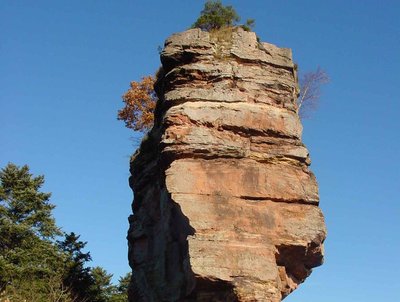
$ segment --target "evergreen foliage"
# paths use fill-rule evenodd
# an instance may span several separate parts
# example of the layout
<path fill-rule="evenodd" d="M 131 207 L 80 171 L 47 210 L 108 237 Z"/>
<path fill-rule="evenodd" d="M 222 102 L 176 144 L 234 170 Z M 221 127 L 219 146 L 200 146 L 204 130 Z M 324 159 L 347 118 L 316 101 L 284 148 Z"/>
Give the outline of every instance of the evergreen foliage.
<path fill-rule="evenodd" d="M 128 90 L 122 97 L 124 103 L 124 107 L 118 111 L 117 119 L 124 121 L 126 127 L 135 131 L 146 132 L 152 128 L 154 121 L 154 112 L 158 98 L 154 88 L 155 81 L 160 76 L 159 71 L 156 76 L 146 76 L 142 77 L 141 81 L 132 81 Z M 201 12 L 200 16 L 192 26 L 192 28 L 198 28 L 215 33 L 224 34 L 224 28 L 228 31 L 234 26 L 239 26 L 248 31 L 252 30 L 255 24 L 255 19 L 248 19 L 245 24 L 239 25 L 240 17 L 232 6 L 224 6 L 220 0 L 208 0 L 205 4 L 204 8 Z"/>
<path fill-rule="evenodd" d="M 245 24 L 240 26 L 242 27 L 242 28 L 247 31 L 252 31 L 254 29 L 255 23 L 255 19 L 247 19 Z"/>
<path fill-rule="evenodd" d="M 93 279 L 93 283 L 91 286 L 90 290 L 92 293 L 91 302 L 106 302 L 110 301 L 114 293 L 115 287 L 111 283 L 112 274 L 108 274 L 103 268 L 99 267 L 94 267 L 91 272 Z"/>
<path fill-rule="evenodd" d="M 196 21 L 192 26 L 192 28 L 199 28 L 203 30 L 208 31 L 217 30 L 224 27 L 231 27 L 236 25 L 240 21 L 240 17 L 232 6 L 224 6 L 220 0 L 208 0 L 205 4 L 203 9 L 199 17 Z M 255 19 L 248 19 L 244 25 L 240 25 L 246 30 L 249 31 L 254 27 L 255 23 Z"/>
<path fill-rule="evenodd" d="M 79 240 L 80 236 L 74 233 L 64 234 L 65 238 L 61 241 L 55 241 L 62 233 L 56 224 L 52 212 L 55 206 L 49 202 L 51 194 L 39 191 L 44 183 L 44 177 L 30 174 L 28 166 L 19 167 L 10 163 L 0 171 L 0 301 L 21 302 L 122 302 L 121 297 L 127 297 L 125 283 L 117 286 L 111 284 L 111 275 L 99 267 L 92 268 L 85 266 L 91 259 L 90 253 L 83 251 L 87 243 Z"/>
<path fill-rule="evenodd" d="M 85 253 L 82 251 L 85 247 L 87 243 L 85 242 L 79 241 L 80 236 L 73 233 L 65 234 L 65 240 L 56 242 L 60 250 L 65 254 L 67 259 L 64 264 L 64 273 L 62 281 L 63 285 L 71 290 L 72 296 L 78 301 L 83 301 L 88 300 L 92 296 L 97 294 L 90 290 L 94 282 L 92 277 L 90 268 L 85 266 L 87 262 L 91 261 L 90 253 Z"/>
<path fill-rule="evenodd" d="M 49 286 L 53 284 L 49 281 L 59 278 L 62 273 L 59 269 L 65 259 L 52 242 L 53 238 L 61 233 L 52 216 L 51 212 L 54 207 L 49 201 L 51 194 L 39 191 L 44 182 L 43 176 L 33 177 L 29 172 L 28 166 L 19 167 L 13 164 L 9 164 L 0 171 L 0 286 L 0 294 L 4 294 L 7 287 L 13 293 L 16 288 L 20 288 L 19 293 L 23 291 L 29 292 L 34 284 L 36 291 L 36 297 L 31 296 L 31 300 L 47 294 L 52 290 Z M 28 282 L 29 278 L 33 278 L 32 282 Z"/>
<path fill-rule="evenodd" d="M 201 12 L 200 16 L 192 26 L 194 28 L 200 28 L 207 31 L 218 29 L 225 26 L 233 26 L 235 23 L 240 21 L 240 18 L 232 6 L 224 6 L 220 0 L 212 1 L 213 0 L 208 0 L 205 4 L 204 8 Z"/>
<path fill-rule="evenodd" d="M 124 302 L 128 301 L 128 291 L 132 274 L 133 273 L 127 273 L 124 277 L 120 277 L 118 285 L 115 288 L 114 293 L 111 298 L 109 302 Z"/>
<path fill-rule="evenodd" d="M 33 177 L 29 172 L 29 167 L 26 165 L 20 168 L 13 164 L 8 164 L 0 173 L 0 204 L 1 222 L 15 231 L 22 233 L 26 236 L 36 236 L 42 239 L 49 239 L 61 234 L 60 230 L 56 225 L 51 213 L 55 206 L 48 202 L 52 193 L 44 193 L 39 191 L 44 183 L 44 176 Z M 10 233 L 7 243 L 15 246 L 18 242 L 11 240 L 22 240 L 21 237 L 15 237 L 15 232 Z"/>

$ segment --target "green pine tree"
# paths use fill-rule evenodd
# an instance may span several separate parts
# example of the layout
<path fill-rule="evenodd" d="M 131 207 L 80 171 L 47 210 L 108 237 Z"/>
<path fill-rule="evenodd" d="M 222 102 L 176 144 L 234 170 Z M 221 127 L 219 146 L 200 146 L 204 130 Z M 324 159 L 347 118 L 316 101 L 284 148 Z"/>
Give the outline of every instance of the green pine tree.
<path fill-rule="evenodd" d="M 199 17 L 196 21 L 192 26 L 192 28 L 199 28 L 206 31 L 211 31 L 220 29 L 226 27 L 231 27 L 236 26 L 239 21 L 240 21 L 240 17 L 232 6 L 224 6 L 220 0 L 208 0 L 205 4 L 203 9 L 201 12 Z M 255 23 L 255 19 L 248 19 L 244 25 L 240 25 L 244 30 L 250 31 L 254 27 Z"/>
<path fill-rule="evenodd" d="M 19 167 L 10 163 L 0 171 L 0 296 L 12 296 L 14 301 L 25 300 L 47 302 L 51 294 L 57 295 L 62 302 L 61 296 L 68 298 L 68 290 L 62 287 L 61 281 L 63 273 L 62 269 L 65 257 L 54 244 L 54 238 L 61 233 L 55 222 L 51 212 L 55 206 L 49 202 L 51 194 L 39 191 L 44 183 L 44 176 L 34 177 L 29 171 L 29 166 Z"/>
<path fill-rule="evenodd" d="M 76 301 L 89 301 L 91 297 L 91 293 L 90 289 L 94 282 L 94 280 L 91 274 L 90 268 L 86 266 L 87 262 L 91 261 L 91 257 L 89 252 L 85 253 L 83 250 L 87 243 L 79 240 L 80 236 L 75 234 L 76 233 L 72 232 L 64 235 L 65 237 L 63 241 L 57 241 L 58 248 L 65 254 L 67 259 L 64 263 L 64 268 L 63 285 L 71 290 L 71 292 Z"/>
<path fill-rule="evenodd" d="M 86 266 L 87 262 L 91 261 L 90 253 L 83 251 L 87 243 L 79 240 L 80 236 L 74 233 L 64 234 L 65 238 L 61 241 L 56 238 L 62 234 L 56 224 L 52 212 L 55 206 L 49 202 L 51 194 L 40 192 L 45 180 L 43 176 L 32 176 L 27 165 L 20 167 L 11 163 L 0 171 L 0 301 L 25 302 L 118 302 L 127 301 L 127 289 L 130 277 L 121 278 L 118 287 L 111 283 L 112 274 L 107 273 L 102 267 L 91 268 Z"/>
<path fill-rule="evenodd" d="M 128 301 L 128 291 L 132 274 L 131 271 L 124 276 L 119 278 L 119 281 L 117 286 L 116 286 L 114 294 L 111 297 L 110 302 L 124 302 Z"/>
<path fill-rule="evenodd" d="M 95 267 L 91 269 L 91 274 L 93 278 L 93 283 L 91 287 L 91 300 L 89 301 L 96 302 L 110 302 L 111 298 L 115 291 L 115 286 L 111 282 L 112 274 L 108 274 L 106 270 L 100 267 Z"/>

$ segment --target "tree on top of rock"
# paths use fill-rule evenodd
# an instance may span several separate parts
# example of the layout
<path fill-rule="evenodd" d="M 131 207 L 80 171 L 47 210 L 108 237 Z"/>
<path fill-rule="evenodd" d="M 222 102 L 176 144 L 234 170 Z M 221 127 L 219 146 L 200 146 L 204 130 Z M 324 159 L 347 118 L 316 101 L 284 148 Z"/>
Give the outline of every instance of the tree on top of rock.
<path fill-rule="evenodd" d="M 131 81 L 130 88 L 122 97 L 125 104 L 124 108 L 119 109 L 117 119 L 125 122 L 125 126 L 136 131 L 146 132 L 153 126 L 154 118 L 154 112 L 157 100 L 157 96 L 154 90 L 155 77 L 151 76 L 144 76 L 141 81 Z M 254 19 L 247 19 L 246 24 L 238 25 L 240 18 L 232 6 L 224 6 L 220 0 L 208 0 L 205 4 L 204 8 L 201 12 L 200 16 L 191 28 L 199 28 L 203 30 L 210 31 L 228 27 L 232 27 L 237 25 L 248 31 L 252 29 L 255 23 Z"/>
<path fill-rule="evenodd" d="M 201 12 L 200 16 L 192 26 L 192 28 L 199 28 L 206 31 L 210 31 L 219 29 L 225 27 L 231 27 L 236 25 L 240 21 L 240 17 L 232 6 L 224 6 L 220 0 L 208 0 L 205 4 L 204 8 Z M 241 26 L 246 30 L 250 30 L 254 25 L 254 19 L 248 19 L 245 25 Z"/>

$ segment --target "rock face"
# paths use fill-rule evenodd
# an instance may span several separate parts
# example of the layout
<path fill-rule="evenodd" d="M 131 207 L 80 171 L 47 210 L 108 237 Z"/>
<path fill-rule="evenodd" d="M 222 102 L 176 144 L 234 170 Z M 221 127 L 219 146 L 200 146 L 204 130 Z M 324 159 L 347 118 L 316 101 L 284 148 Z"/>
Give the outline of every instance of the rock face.
<path fill-rule="evenodd" d="M 297 77 L 290 50 L 257 41 L 255 34 L 238 29 L 227 30 L 212 34 L 195 29 L 170 36 L 161 54 L 162 68 L 159 73 L 156 89 L 160 99 L 155 112 L 155 124 L 132 159 L 130 185 L 134 191 L 133 213 L 130 217 L 129 242 L 129 259 L 133 272 L 130 301 L 156 302 L 161 301 L 280 301 L 304 281 L 314 267 L 321 265 L 323 260 L 323 244 L 326 234 L 323 216 L 318 206 L 319 200 L 316 179 L 308 167 L 310 163 L 307 149 L 301 142 L 302 127 L 296 111 L 295 99 L 298 93 Z"/>

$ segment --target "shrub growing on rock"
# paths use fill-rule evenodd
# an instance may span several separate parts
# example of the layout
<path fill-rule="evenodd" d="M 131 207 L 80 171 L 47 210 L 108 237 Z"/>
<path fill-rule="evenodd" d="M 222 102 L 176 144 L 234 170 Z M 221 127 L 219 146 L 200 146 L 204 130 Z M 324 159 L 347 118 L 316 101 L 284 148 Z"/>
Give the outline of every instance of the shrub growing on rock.
<path fill-rule="evenodd" d="M 200 16 L 192 26 L 192 28 L 199 28 L 203 30 L 208 31 L 217 30 L 223 27 L 231 27 L 236 25 L 240 21 L 240 17 L 232 6 L 224 6 L 220 0 L 208 0 L 205 4 L 204 8 L 201 12 Z M 245 25 L 241 25 L 244 29 L 250 31 L 254 27 L 255 19 L 248 19 Z"/>
<path fill-rule="evenodd" d="M 157 100 L 156 94 L 154 90 L 154 86 L 155 78 L 151 76 L 144 76 L 140 82 L 132 81 L 130 84 L 130 89 L 122 96 L 125 107 L 118 111 L 118 120 L 121 120 L 125 122 L 125 126 L 136 131 L 147 131 L 152 127 L 154 118 L 153 114 Z"/>

